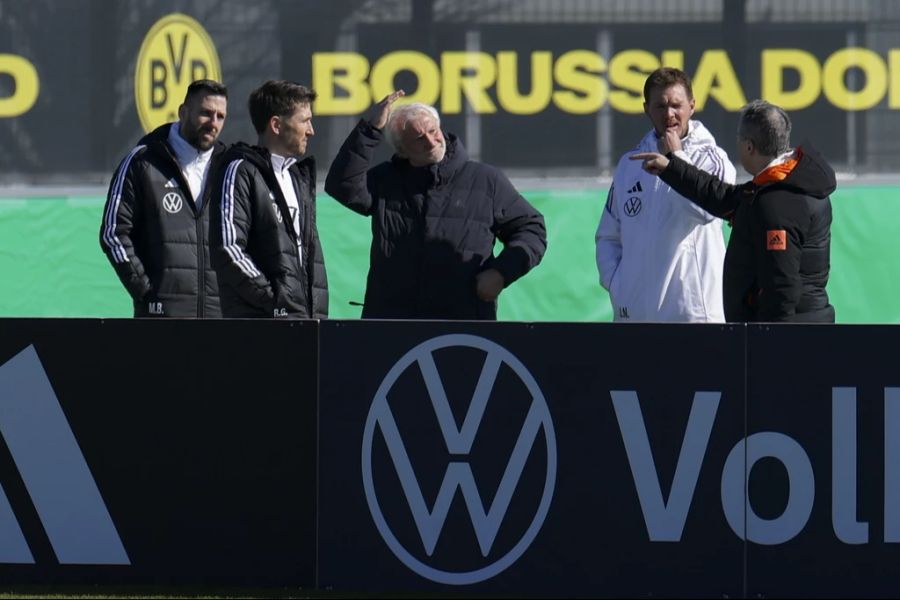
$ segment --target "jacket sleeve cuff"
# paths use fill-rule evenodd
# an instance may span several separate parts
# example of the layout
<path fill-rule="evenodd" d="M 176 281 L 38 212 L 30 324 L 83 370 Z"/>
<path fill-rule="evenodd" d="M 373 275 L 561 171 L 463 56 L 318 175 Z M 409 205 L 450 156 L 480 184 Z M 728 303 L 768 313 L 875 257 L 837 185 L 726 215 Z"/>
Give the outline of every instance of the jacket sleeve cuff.
<path fill-rule="evenodd" d="M 665 169 L 660 173 L 659 178 L 671 186 L 673 181 L 677 181 L 682 177 L 690 163 L 682 159 L 675 152 L 669 152 L 669 163 Z"/>
<path fill-rule="evenodd" d="M 527 272 L 528 259 L 525 251 L 521 248 L 515 246 L 511 246 L 504 249 L 488 267 L 498 270 L 504 279 L 504 287 L 508 286 L 522 276 Z"/>
<path fill-rule="evenodd" d="M 361 118 L 357 125 L 358 131 L 364 136 L 380 142 L 384 137 L 383 130 L 375 129 L 365 118 Z"/>

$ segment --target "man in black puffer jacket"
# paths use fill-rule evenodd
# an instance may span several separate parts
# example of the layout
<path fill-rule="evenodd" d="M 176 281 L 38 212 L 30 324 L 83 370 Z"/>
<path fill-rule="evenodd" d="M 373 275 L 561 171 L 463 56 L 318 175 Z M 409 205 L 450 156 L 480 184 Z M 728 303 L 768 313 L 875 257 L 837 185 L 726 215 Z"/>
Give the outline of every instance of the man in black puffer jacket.
<path fill-rule="evenodd" d="M 362 318 L 496 320 L 497 298 L 501 291 L 539 263 L 546 249 L 546 232 L 542 215 L 524 199 L 498 169 L 470 160 L 457 137 L 441 132 L 439 116 L 434 108 L 419 103 L 400 106 L 391 112 L 391 105 L 404 93 L 401 89 L 382 100 L 353 130 L 330 167 L 324 190 L 350 209 L 372 218 L 373 239 Z M 372 167 L 373 152 L 383 139 L 382 129 L 397 152 L 390 161 Z M 494 257 L 494 243 L 498 238 L 504 245 L 503 251 Z"/>
<path fill-rule="evenodd" d="M 210 263 L 208 244 L 210 185 L 226 147 L 217 140 L 226 119 L 227 89 L 220 83 L 209 80 L 197 80 L 189 86 L 183 103 L 179 108 L 179 121 L 163 125 L 144 137 L 122 162 L 112 178 L 100 232 L 100 244 L 133 301 L 135 317 L 183 317 L 212 318 L 221 316 L 216 275 Z"/>
<path fill-rule="evenodd" d="M 712 214 L 730 220 L 733 228 L 725 256 L 723 294 L 726 319 L 731 322 L 807 322 L 834 323 L 836 314 L 825 289 L 829 278 L 832 211 L 829 196 L 836 188 L 835 173 L 822 156 L 806 143 L 793 150 L 789 145 L 791 122 L 784 109 L 757 99 L 743 108 L 738 134 L 738 149 L 743 167 L 754 176 L 751 182 L 736 186 L 724 183 L 693 167 L 678 157 L 678 139 L 668 139 L 668 154 L 638 153 L 630 158 L 644 161 L 644 169 L 656 174 L 674 189 Z"/>
<path fill-rule="evenodd" d="M 259 136 L 257 147 L 238 143 L 226 152 L 221 178 L 217 178 L 210 236 L 210 248 L 219 283 L 223 316 L 230 318 L 326 318 L 328 311 L 328 293 L 324 260 L 316 225 L 315 198 L 315 163 L 313 157 L 299 158 L 306 152 L 308 140 L 314 134 L 311 107 L 317 93 L 301 85 L 286 81 L 268 81 L 250 95 L 249 105 L 251 119 Z"/>

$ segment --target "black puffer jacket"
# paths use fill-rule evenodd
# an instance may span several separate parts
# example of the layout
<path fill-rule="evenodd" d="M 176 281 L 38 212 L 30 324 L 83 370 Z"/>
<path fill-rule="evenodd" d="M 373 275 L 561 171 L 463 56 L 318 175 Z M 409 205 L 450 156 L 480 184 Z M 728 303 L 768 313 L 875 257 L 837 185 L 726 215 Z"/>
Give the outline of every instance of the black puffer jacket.
<path fill-rule="evenodd" d="M 100 244 L 123 284 L 133 299 L 135 317 L 185 317 L 212 318 L 221 316 L 216 275 L 211 265 L 208 244 L 210 189 L 226 147 L 218 141 L 213 150 L 203 194 L 204 198 L 198 211 L 189 186 L 167 141 L 171 124 L 166 124 L 143 137 L 120 164 L 111 181 L 100 231 Z"/>
<path fill-rule="evenodd" d="M 539 263 L 547 247 L 543 216 L 524 199 L 498 169 L 468 159 L 465 149 L 455 136 L 446 133 L 447 148 L 445 157 L 440 163 L 426 167 L 415 167 L 396 155 L 389 161 L 370 168 L 374 149 L 382 140 L 382 133 L 362 120 L 346 140 L 330 168 L 324 187 L 329 194 L 358 213 L 371 216 L 373 236 L 366 293 L 362 317 L 368 318 L 455 319 L 496 319 L 496 302 L 483 302 L 476 296 L 476 274 L 488 268 L 498 269 L 508 286 Z M 495 239 L 503 241 L 504 248 L 498 256 L 493 255 Z"/>
<path fill-rule="evenodd" d="M 725 258 L 723 292 L 726 320 L 734 322 L 835 322 L 835 312 L 825 289 L 829 278 L 832 211 L 829 195 L 836 189 L 835 173 L 820 154 L 807 143 L 798 148 L 801 155 L 797 164 L 784 180 L 758 185 L 751 182 L 736 186 L 726 184 L 674 157 L 660 177 L 672 187 L 711 213 L 730 220 L 733 226 Z"/>
<path fill-rule="evenodd" d="M 315 196 L 315 163 L 312 156 L 295 163 L 289 169 L 300 207 L 301 239 L 299 248 L 288 206 L 274 173 L 269 150 L 240 143 L 229 149 L 224 158 L 224 167 L 215 185 L 212 212 L 213 225 L 210 235 L 210 247 L 214 266 L 218 274 L 222 311 L 225 317 L 257 317 L 326 318 L 328 311 L 328 290 L 324 260 L 316 225 Z"/>

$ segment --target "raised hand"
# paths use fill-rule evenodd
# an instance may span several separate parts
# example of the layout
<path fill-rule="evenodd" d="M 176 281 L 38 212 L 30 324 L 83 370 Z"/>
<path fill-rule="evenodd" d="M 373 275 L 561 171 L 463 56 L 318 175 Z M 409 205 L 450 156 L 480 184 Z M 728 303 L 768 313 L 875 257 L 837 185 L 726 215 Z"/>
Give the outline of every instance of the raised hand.
<path fill-rule="evenodd" d="M 405 91 L 401 89 L 395 91 L 387 96 L 378 103 L 372 106 L 364 117 L 372 127 L 379 130 L 383 129 L 387 122 L 388 117 L 390 113 L 392 104 L 399 98 L 405 95 Z"/>

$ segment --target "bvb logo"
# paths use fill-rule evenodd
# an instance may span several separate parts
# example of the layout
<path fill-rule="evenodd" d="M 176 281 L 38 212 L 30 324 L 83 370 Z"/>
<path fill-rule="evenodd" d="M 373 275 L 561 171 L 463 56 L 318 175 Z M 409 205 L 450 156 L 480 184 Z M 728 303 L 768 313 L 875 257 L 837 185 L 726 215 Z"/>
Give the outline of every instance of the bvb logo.
<path fill-rule="evenodd" d="M 215 46 L 208 34 L 199 22 L 183 14 L 174 13 L 164 17 L 155 23 L 145 37 L 140 49 L 135 70 L 135 100 L 142 127 L 148 132 L 165 123 L 177 120 L 177 109 L 182 102 L 188 85 L 193 81 L 206 78 L 221 81 L 221 69 Z"/>

